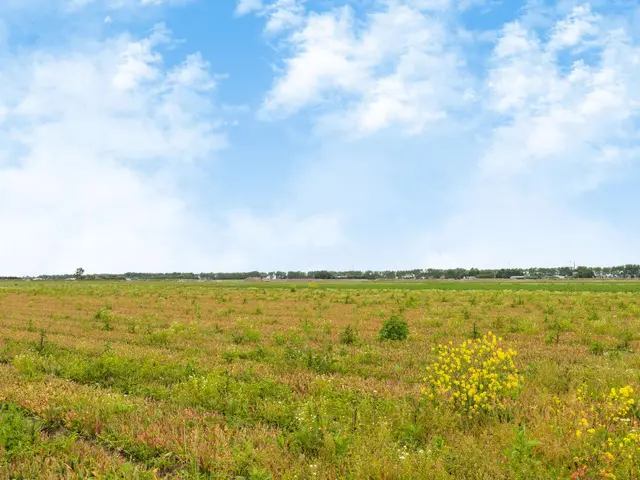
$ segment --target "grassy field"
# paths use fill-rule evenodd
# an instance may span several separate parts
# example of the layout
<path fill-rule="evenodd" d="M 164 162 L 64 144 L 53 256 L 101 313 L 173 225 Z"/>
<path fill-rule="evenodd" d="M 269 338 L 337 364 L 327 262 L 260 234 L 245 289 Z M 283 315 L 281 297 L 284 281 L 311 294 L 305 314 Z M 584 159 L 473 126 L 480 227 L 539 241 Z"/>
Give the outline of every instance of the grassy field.
<path fill-rule="evenodd" d="M 640 282 L 579 282 L 453 282 L 270 284 L 208 283 L 2 283 L 0 292 L 0 478 L 90 478 L 373 479 L 640 478 L 640 423 L 636 400 L 640 395 L 640 300 Z M 397 340 L 379 338 L 402 336 L 406 322 L 409 338 Z"/>

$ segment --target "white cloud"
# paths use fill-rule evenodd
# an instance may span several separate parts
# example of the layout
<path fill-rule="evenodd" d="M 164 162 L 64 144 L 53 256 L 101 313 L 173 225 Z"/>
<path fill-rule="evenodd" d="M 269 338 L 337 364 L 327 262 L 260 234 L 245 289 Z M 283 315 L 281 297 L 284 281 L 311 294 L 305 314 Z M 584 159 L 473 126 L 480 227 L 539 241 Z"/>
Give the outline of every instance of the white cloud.
<path fill-rule="evenodd" d="M 265 12 L 267 19 L 265 30 L 268 33 L 278 33 L 293 28 L 295 28 L 302 24 L 305 11 L 301 0 L 276 0 L 266 8 Z"/>
<path fill-rule="evenodd" d="M 404 257 L 421 258 L 427 265 L 502 266 L 507 262 L 526 264 L 566 263 L 571 260 L 596 263 L 630 261 L 639 235 L 627 224 L 617 224 L 614 218 L 605 221 L 575 207 L 585 195 L 624 173 L 639 155 L 640 48 L 618 20 L 596 12 L 588 5 L 578 5 L 544 31 L 525 17 L 504 25 L 483 71 L 465 66 L 467 56 L 451 18 L 428 12 L 424 3 L 388 1 L 386 7 L 358 18 L 347 8 L 306 15 L 305 21 L 287 37 L 288 47 L 283 56 L 283 67 L 263 104 L 263 115 L 276 119 L 306 110 L 321 128 L 319 141 L 329 143 L 353 134 L 373 136 L 386 127 L 397 127 L 410 134 L 424 135 L 457 129 L 459 141 L 464 142 L 469 133 L 481 138 L 468 171 L 461 171 L 459 188 L 451 188 L 447 203 L 456 205 L 439 225 L 427 227 L 427 219 L 416 219 L 424 233 L 395 247 Z M 461 159 L 446 158 L 438 150 L 430 150 L 423 161 L 449 163 L 454 170 Z M 424 175 L 425 186 L 434 180 L 423 173 L 429 168 L 415 163 L 415 175 Z M 444 2 L 427 6 L 433 9 L 451 7 Z M 414 152 L 398 149 L 398 156 L 412 156 Z M 407 192 L 398 187 L 396 194 L 406 199 Z"/>
<path fill-rule="evenodd" d="M 104 4 L 107 8 L 116 9 L 125 7 L 148 6 L 175 5 L 179 5 L 188 3 L 195 0 L 66 0 L 66 6 L 72 10 L 84 7 L 91 4 Z"/>
<path fill-rule="evenodd" d="M 346 7 L 320 14 L 312 13 L 307 16 L 303 24 L 288 36 L 288 52 L 284 61 L 284 69 L 263 104 L 263 115 L 277 117 L 288 116 L 310 106 L 322 106 L 325 112 L 324 125 L 359 134 L 369 134 L 396 124 L 409 133 L 420 133 L 430 124 L 447 116 L 447 108 L 460 104 L 468 85 L 465 79 L 460 57 L 453 45 L 454 38 L 443 22 L 411 6 L 391 3 L 378 12 L 369 14 L 364 22 L 356 21 L 353 11 Z"/>
<path fill-rule="evenodd" d="M 193 81 L 195 69 L 205 85 L 211 85 L 207 64 L 191 59 L 169 71 L 162 68 L 160 53 L 152 51 L 159 34 L 157 29 L 150 37 L 139 41 L 124 36 L 71 53 L 37 53 L 4 57 L 1 70 L 0 104 L 5 112 L 4 133 L 0 138 L 1 149 L 13 153 L 0 160 L 0 224 L 11 225 L 12 235 L 6 235 L 0 240 L 3 270 L 16 272 L 65 271 L 78 261 L 96 269 L 140 264 L 150 266 L 150 258 L 171 264 L 171 252 L 178 247 L 180 230 L 187 226 L 189 216 L 182 201 L 168 192 L 171 186 L 162 184 L 154 173 L 159 161 L 165 169 L 173 162 L 210 156 L 225 144 L 224 136 L 216 126 L 216 120 L 203 110 L 194 110 L 184 101 L 185 95 L 196 95 L 201 104 L 214 108 L 208 97 L 199 95 L 198 87 Z"/>
<path fill-rule="evenodd" d="M 217 222 L 194 212 L 177 178 L 188 169 L 188 162 L 210 163 L 227 142 L 221 127 L 228 110 L 213 103 L 217 79 L 199 53 L 190 56 L 173 68 L 165 67 L 160 47 L 170 40 L 170 33 L 160 25 L 147 38 L 135 39 L 125 35 L 101 43 L 87 42 L 77 50 L 7 54 L 0 63 L 0 224 L 12 234 L 0 237 L 0 262 L 3 274 L 16 274 L 70 271 L 80 265 L 89 272 L 144 270 L 207 270 L 250 268 L 285 261 L 292 251 L 325 247 L 340 240 L 340 222 L 330 215 L 308 216 L 290 213 L 265 218 L 216 210 Z M 273 248 L 271 260 L 259 257 L 265 245 Z"/>
<path fill-rule="evenodd" d="M 452 0 L 406 0 L 405 3 L 417 9 L 424 10 L 443 10 L 448 8 L 452 6 Z"/>
<path fill-rule="evenodd" d="M 264 19 L 268 42 L 275 41 L 283 60 L 260 111 L 268 119 L 291 118 L 297 134 L 308 135 L 304 122 L 296 124 L 298 112 L 310 115 L 319 151 L 292 166 L 294 177 L 245 202 L 260 203 L 260 211 L 223 209 L 210 196 L 192 193 L 187 179 L 207 178 L 228 143 L 224 125 L 234 124 L 239 110 L 218 105 L 216 97 L 220 80 L 200 53 L 188 56 L 172 67 L 162 51 L 173 40 L 162 25 L 143 39 L 125 35 L 98 42 L 78 42 L 72 51 L 61 51 L 0 53 L 0 225 L 9 225 L 13 234 L 0 237 L 0 261 L 3 273 L 62 272 L 82 266 L 89 271 L 349 268 L 353 260 L 359 268 L 443 266 L 494 266 L 561 263 L 614 263 L 628 261 L 637 250 L 637 228 L 603 220 L 575 205 L 637 162 L 640 95 L 640 50 L 635 37 L 595 7 L 577 6 L 545 29 L 524 17 L 503 26 L 489 55 L 468 40 L 493 37 L 488 32 L 466 32 L 458 18 L 460 10 L 481 2 L 410 0 L 379 1 L 364 15 L 348 7 L 313 13 L 310 2 L 245 0 L 237 4 L 238 16 L 254 12 Z M 104 8 L 128 7 L 165 3 L 140 0 L 95 1 Z"/>
<path fill-rule="evenodd" d="M 236 14 L 241 16 L 244 15 L 262 10 L 263 6 L 264 6 L 262 0 L 238 0 L 236 8 Z"/>
<path fill-rule="evenodd" d="M 639 80 L 640 50 L 622 30 L 607 30 L 587 8 L 578 9 L 582 17 L 589 16 L 593 32 L 600 32 L 596 40 L 601 46 L 597 54 L 576 57 L 570 66 L 564 67 L 557 54 L 558 45 L 579 47 L 586 45 L 580 34 L 560 35 L 564 40 L 558 40 L 558 32 L 565 32 L 567 25 L 576 22 L 576 10 L 566 19 L 559 21 L 550 40 L 546 43 L 517 23 L 506 26 L 495 50 L 492 67 L 489 72 L 489 108 L 500 114 L 501 125 L 495 128 L 490 146 L 481 161 L 486 173 L 529 171 L 543 162 L 548 163 L 543 168 L 554 168 L 557 164 L 569 163 L 576 167 L 575 176 L 579 178 L 584 169 L 595 163 L 601 163 L 602 152 L 609 147 L 634 137 L 636 127 L 632 120 L 640 115 L 640 89 L 637 85 Z"/>
<path fill-rule="evenodd" d="M 251 13 L 255 13 L 266 20 L 265 27 L 265 32 L 269 34 L 278 34 L 300 26 L 303 23 L 305 11 L 304 4 L 305 0 L 276 0 L 266 3 L 262 0 L 238 0 L 235 12 L 237 16 L 243 16 Z"/>
<path fill-rule="evenodd" d="M 484 150 L 478 157 L 479 172 L 460 196 L 457 209 L 442 225 L 425 237 L 426 262 L 431 265 L 495 266 L 510 263 L 514 266 L 567 264 L 571 261 L 590 264 L 611 264 L 628 262 L 636 253 L 638 230 L 614 219 L 601 219 L 576 207 L 584 196 L 624 172 L 638 157 L 638 121 L 640 113 L 640 49 L 623 30 L 611 28 L 604 17 L 594 15 L 588 7 L 576 7 L 568 17 L 558 21 L 546 43 L 538 34 L 517 22 L 506 25 L 495 47 L 488 75 L 488 87 L 483 118 L 492 120 L 494 127 L 487 135 Z M 557 52 L 564 48 L 574 49 L 573 63 L 567 65 Z"/>
<path fill-rule="evenodd" d="M 528 192 L 512 189 L 503 184 L 488 184 L 466 194 L 462 200 L 463 207 L 435 231 L 431 232 L 412 245 L 414 254 L 422 253 L 421 264 L 438 268 L 475 267 L 479 268 L 553 266 L 569 265 L 573 262 L 590 265 L 612 265 L 628 263 L 635 255 L 638 236 L 618 231 L 607 222 L 583 217 L 565 205 L 562 196 L 550 191 Z"/>
<path fill-rule="evenodd" d="M 589 4 L 575 6 L 568 17 L 559 21 L 553 30 L 549 45 L 551 50 L 574 47 L 580 45 L 584 48 L 589 40 L 593 39 L 601 33 L 600 28 L 601 18 L 597 15 L 593 14 Z"/>

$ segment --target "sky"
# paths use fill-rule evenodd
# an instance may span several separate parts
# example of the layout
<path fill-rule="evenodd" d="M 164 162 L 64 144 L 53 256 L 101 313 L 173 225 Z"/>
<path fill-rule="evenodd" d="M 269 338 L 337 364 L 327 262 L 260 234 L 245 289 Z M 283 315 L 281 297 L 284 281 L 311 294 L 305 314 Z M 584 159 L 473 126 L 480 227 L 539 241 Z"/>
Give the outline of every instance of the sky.
<path fill-rule="evenodd" d="M 72 272 L 80 266 L 88 273 L 347 269 L 480 268 L 640 263 L 640 6 L 633 0 L 557 1 L 527 0 L 1 0 L 0 5 L 0 276 Z"/>

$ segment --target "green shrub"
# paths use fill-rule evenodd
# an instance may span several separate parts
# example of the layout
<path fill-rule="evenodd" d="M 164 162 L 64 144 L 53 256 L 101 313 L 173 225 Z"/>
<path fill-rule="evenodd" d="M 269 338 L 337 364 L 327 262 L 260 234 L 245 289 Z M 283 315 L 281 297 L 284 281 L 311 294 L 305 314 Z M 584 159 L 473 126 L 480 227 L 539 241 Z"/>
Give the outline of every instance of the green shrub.
<path fill-rule="evenodd" d="M 316 421 L 309 425 L 302 425 L 290 434 L 288 440 L 288 446 L 291 451 L 312 457 L 318 456 L 325 443 L 324 433 L 320 426 L 316 424 Z"/>
<path fill-rule="evenodd" d="M 426 434 L 424 426 L 411 423 L 404 423 L 400 425 L 395 433 L 396 439 L 402 446 L 417 447 L 423 444 L 426 439 Z"/>
<path fill-rule="evenodd" d="M 319 351 L 315 351 L 309 348 L 306 353 L 306 367 L 310 370 L 319 373 L 323 373 L 325 374 L 339 372 L 341 368 L 331 349 L 330 348 Z"/>
<path fill-rule="evenodd" d="M 383 326 L 379 333 L 379 338 L 382 340 L 403 340 L 407 339 L 408 335 L 408 326 L 406 322 L 402 319 L 396 316 L 392 316 L 387 320 L 385 321 Z"/>
<path fill-rule="evenodd" d="M 626 351 L 630 350 L 630 342 L 633 341 L 634 337 L 633 333 L 628 330 L 624 330 L 617 335 L 619 342 L 616 348 L 622 351 Z"/>
<path fill-rule="evenodd" d="M 144 338 L 143 343 L 148 345 L 157 346 L 161 346 L 170 344 L 171 335 L 169 330 L 159 330 L 159 331 L 147 333 Z"/>
<path fill-rule="evenodd" d="M 96 320 L 101 320 L 110 319 L 112 314 L 111 315 L 110 308 L 106 307 L 102 307 L 94 314 L 93 318 Z"/>
<path fill-rule="evenodd" d="M 601 342 L 597 341 L 593 341 L 590 346 L 590 352 L 595 355 L 603 355 L 604 353 L 604 348 Z"/>
<path fill-rule="evenodd" d="M 47 362 L 46 358 L 30 353 L 16 355 L 13 359 L 12 363 L 23 378 L 30 380 L 40 380 L 47 371 Z"/>
<path fill-rule="evenodd" d="M 356 328 L 350 325 L 348 325 L 340 334 L 340 344 L 351 345 L 358 343 L 358 333 Z"/>
<path fill-rule="evenodd" d="M 261 336 L 259 331 L 253 328 L 247 327 L 242 329 L 231 334 L 231 338 L 233 343 L 238 345 L 243 344 L 250 343 L 254 343 L 259 341 Z"/>
<path fill-rule="evenodd" d="M 9 404 L 0 404 L 0 451 L 10 456 L 15 453 L 25 452 L 36 443 L 39 436 L 40 427 L 38 423 L 25 417 L 22 413 L 15 405 Z"/>

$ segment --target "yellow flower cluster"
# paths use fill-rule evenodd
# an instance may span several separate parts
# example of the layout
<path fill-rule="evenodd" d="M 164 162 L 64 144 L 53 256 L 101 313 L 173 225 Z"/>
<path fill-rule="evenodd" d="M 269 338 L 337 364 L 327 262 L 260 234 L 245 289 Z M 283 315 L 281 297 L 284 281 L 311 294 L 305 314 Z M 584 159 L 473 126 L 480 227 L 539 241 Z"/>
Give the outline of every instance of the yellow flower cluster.
<path fill-rule="evenodd" d="M 631 465 L 636 465 L 640 457 L 640 432 L 637 411 L 637 400 L 633 397 L 634 389 L 630 386 L 625 386 L 619 389 L 613 388 L 601 400 L 600 405 L 593 405 L 588 409 L 581 409 L 580 413 L 582 417 L 577 423 L 576 437 L 580 439 L 581 450 L 587 455 L 579 460 L 588 473 L 593 473 L 600 469 L 600 477 L 605 478 L 615 478 L 613 471 L 623 471 Z M 579 389 L 576 396 L 578 401 L 585 401 L 586 395 L 584 389 Z"/>
<path fill-rule="evenodd" d="M 523 380 L 513 361 L 518 352 L 510 349 L 505 351 L 500 345 L 503 341 L 490 332 L 481 338 L 463 342 L 458 346 L 454 346 L 450 341 L 448 345 L 440 345 L 432 350 L 437 354 L 437 358 L 427 370 L 426 384 L 422 393 L 434 402 L 447 405 L 471 417 L 479 413 L 489 413 L 504 409 L 506 400 L 512 397 L 520 390 Z"/>
<path fill-rule="evenodd" d="M 634 389 L 630 386 L 626 386 L 618 389 L 612 388 L 607 398 L 607 405 L 609 412 L 609 420 L 618 421 L 628 419 L 636 408 L 635 400 L 633 397 Z"/>

